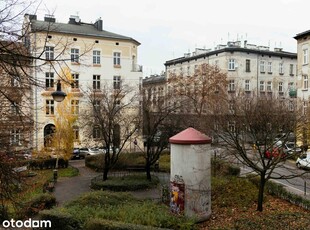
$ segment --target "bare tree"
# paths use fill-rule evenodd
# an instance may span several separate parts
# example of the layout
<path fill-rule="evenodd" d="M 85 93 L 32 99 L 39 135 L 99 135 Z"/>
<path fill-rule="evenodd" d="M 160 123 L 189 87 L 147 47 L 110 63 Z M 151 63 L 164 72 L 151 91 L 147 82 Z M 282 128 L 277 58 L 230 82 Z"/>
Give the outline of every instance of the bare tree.
<path fill-rule="evenodd" d="M 285 161 L 290 157 L 299 153 L 293 151 L 289 153 L 284 151 L 284 145 L 289 141 L 295 141 L 296 137 L 292 135 L 300 127 L 302 119 L 299 112 L 296 108 L 292 110 L 289 106 L 290 100 L 281 99 L 269 97 L 250 98 L 241 93 L 236 97 L 231 97 L 221 108 L 221 112 L 215 116 L 215 131 L 219 138 L 221 148 L 225 148 L 230 156 L 232 156 L 259 176 L 260 180 L 259 186 L 257 208 L 258 211 L 263 211 L 263 201 L 264 189 L 267 181 L 271 179 L 289 179 L 302 175 L 296 171 L 286 166 Z M 286 168 L 288 173 L 284 175 L 278 172 L 278 168 Z"/>
<path fill-rule="evenodd" d="M 100 142 L 104 148 L 104 159 L 103 180 L 107 180 L 110 169 L 113 168 L 126 144 L 131 137 L 136 134 L 139 127 L 140 120 L 138 97 L 136 90 L 138 86 L 130 86 L 120 82 L 112 85 L 109 81 L 104 86 L 101 90 L 91 90 L 87 93 L 89 102 L 87 107 L 83 113 L 82 117 L 82 121 L 88 128 L 88 136 L 92 136 L 93 139 Z"/>
<path fill-rule="evenodd" d="M 142 92 L 142 107 L 143 125 L 143 129 L 144 149 L 141 151 L 144 153 L 145 161 L 145 167 L 147 179 L 151 181 L 151 167 L 158 161 L 163 150 L 167 148 L 169 143 L 168 141 L 170 137 L 177 133 L 181 128 L 182 122 L 181 116 L 176 114 L 176 113 L 180 107 L 180 103 L 175 103 L 176 99 L 168 92 L 164 92 L 164 90 L 158 90 L 154 92 L 154 88 L 149 86 L 144 88 Z"/>

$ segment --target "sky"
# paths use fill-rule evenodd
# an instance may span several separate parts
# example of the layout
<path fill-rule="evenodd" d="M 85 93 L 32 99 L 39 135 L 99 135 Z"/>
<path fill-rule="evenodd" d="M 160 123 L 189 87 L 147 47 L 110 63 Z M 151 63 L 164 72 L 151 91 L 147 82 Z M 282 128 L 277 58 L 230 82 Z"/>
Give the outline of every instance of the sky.
<path fill-rule="evenodd" d="M 42 0 L 36 12 L 39 20 L 43 20 L 45 14 L 53 14 L 58 22 L 68 23 L 70 15 L 78 15 L 82 22 L 91 23 L 100 18 L 104 21 L 104 30 L 130 37 L 142 43 L 138 48 L 138 64 L 143 65 L 143 75 L 159 74 L 165 70 L 164 63 L 169 60 L 181 57 L 186 53 L 195 51 L 195 48 L 213 49 L 217 44 L 225 44 L 229 41 L 246 40 L 250 44 L 254 44 L 262 46 L 269 46 L 272 51 L 276 47 L 289 52 L 297 52 L 297 42 L 293 37 L 297 34 L 310 29 L 308 17 L 310 6 L 310 0 L 261 0 L 257 1 L 243 0 L 193 0 L 189 1 L 171 0 L 87 0 Z"/>

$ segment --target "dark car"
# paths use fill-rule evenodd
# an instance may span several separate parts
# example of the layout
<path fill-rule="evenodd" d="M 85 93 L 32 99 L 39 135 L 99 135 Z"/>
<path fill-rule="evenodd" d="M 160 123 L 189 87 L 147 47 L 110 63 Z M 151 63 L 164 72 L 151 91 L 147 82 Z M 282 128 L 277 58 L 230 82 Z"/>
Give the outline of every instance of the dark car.
<path fill-rule="evenodd" d="M 78 148 L 74 148 L 73 150 L 71 159 L 80 159 L 80 149 Z"/>

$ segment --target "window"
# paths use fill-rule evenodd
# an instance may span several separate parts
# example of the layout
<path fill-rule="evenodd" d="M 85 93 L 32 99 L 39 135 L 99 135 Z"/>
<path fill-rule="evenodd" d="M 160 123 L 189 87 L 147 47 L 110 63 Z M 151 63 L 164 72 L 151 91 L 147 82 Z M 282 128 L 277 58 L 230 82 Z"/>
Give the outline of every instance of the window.
<path fill-rule="evenodd" d="M 303 89 L 306 90 L 308 89 L 308 75 L 303 75 Z"/>
<path fill-rule="evenodd" d="M 303 115 L 306 115 L 307 113 L 307 101 L 303 101 Z"/>
<path fill-rule="evenodd" d="M 94 50 L 93 53 L 93 64 L 100 64 L 100 51 L 96 50 Z"/>
<path fill-rule="evenodd" d="M 228 91 L 235 91 L 235 85 L 234 80 L 229 80 Z"/>
<path fill-rule="evenodd" d="M 12 145 L 20 145 L 21 143 L 20 144 L 21 139 L 21 135 L 20 130 L 16 129 L 13 129 L 12 131 L 11 129 L 10 142 Z"/>
<path fill-rule="evenodd" d="M 71 85 L 72 88 L 77 89 L 79 88 L 79 74 L 72 74 L 72 81 L 73 81 Z"/>
<path fill-rule="evenodd" d="M 268 62 L 267 67 L 267 69 L 268 73 L 272 73 L 272 62 Z"/>
<path fill-rule="evenodd" d="M 228 106 L 230 107 L 228 108 L 230 113 L 233 114 L 235 113 L 234 105 L 233 102 L 230 102 Z"/>
<path fill-rule="evenodd" d="M 12 76 L 11 81 L 11 87 L 20 87 L 20 81 L 19 77 L 15 76 Z"/>
<path fill-rule="evenodd" d="M 46 100 L 46 115 L 54 115 L 54 100 Z"/>
<path fill-rule="evenodd" d="M 235 66 L 236 68 L 235 63 L 235 59 L 229 59 L 228 68 L 228 70 L 235 70 Z"/>
<path fill-rule="evenodd" d="M 294 111 L 294 102 L 293 101 L 289 101 L 289 106 L 288 104 L 289 109 L 288 107 L 289 111 Z"/>
<path fill-rule="evenodd" d="M 120 59 L 121 57 L 121 53 L 119 52 L 114 52 L 113 55 L 113 64 L 119 66 L 121 65 Z"/>
<path fill-rule="evenodd" d="M 100 136 L 100 130 L 98 126 L 94 126 L 96 127 L 93 127 L 93 138 L 96 139 L 100 138 L 101 134 Z"/>
<path fill-rule="evenodd" d="M 54 73 L 50 72 L 46 72 L 45 75 L 45 87 L 48 88 L 53 88 L 54 86 Z"/>
<path fill-rule="evenodd" d="M 120 89 L 121 87 L 121 76 L 114 76 L 113 79 L 113 88 L 116 89 Z"/>
<path fill-rule="evenodd" d="M 46 60 L 54 60 L 54 47 L 48 46 L 46 46 L 45 49 L 45 56 Z"/>
<path fill-rule="evenodd" d="M 250 72 L 250 59 L 246 59 L 246 72 Z"/>
<path fill-rule="evenodd" d="M 273 82 L 269 81 L 267 83 L 267 91 L 270 92 L 272 91 L 272 83 Z"/>
<path fill-rule="evenodd" d="M 265 61 L 260 61 L 260 71 L 261 73 L 265 73 Z"/>
<path fill-rule="evenodd" d="M 16 102 L 12 102 L 10 106 L 11 108 L 11 114 L 14 115 L 18 115 L 19 113 L 19 104 Z"/>
<path fill-rule="evenodd" d="M 280 93 L 283 93 L 283 82 L 279 82 L 278 89 Z"/>
<path fill-rule="evenodd" d="M 79 139 L 79 127 L 75 126 L 73 126 L 74 137 L 74 141 L 78 141 Z"/>
<path fill-rule="evenodd" d="M 74 115 L 78 115 L 79 113 L 79 100 L 71 100 L 71 113 Z"/>
<path fill-rule="evenodd" d="M 79 49 L 73 48 L 71 50 L 71 62 L 78 63 L 79 61 Z"/>
<path fill-rule="evenodd" d="M 250 80 L 245 80 L 245 91 L 250 91 Z"/>
<path fill-rule="evenodd" d="M 265 91 L 265 82 L 264 81 L 260 81 L 260 91 Z"/>
<path fill-rule="evenodd" d="M 289 72 L 290 76 L 293 76 L 294 74 L 294 65 L 292 64 L 290 64 L 290 67 Z"/>
<path fill-rule="evenodd" d="M 99 114 L 100 110 L 100 100 L 94 100 L 93 105 L 95 114 L 97 111 Z"/>
<path fill-rule="evenodd" d="M 284 74 L 283 67 L 283 63 L 279 63 L 279 74 Z"/>
<path fill-rule="evenodd" d="M 229 132 L 233 132 L 231 133 L 235 132 L 235 123 L 233 122 L 229 122 L 228 124 L 228 128 Z"/>
<path fill-rule="evenodd" d="M 308 49 L 303 49 L 303 64 L 308 64 Z"/>
<path fill-rule="evenodd" d="M 100 90 L 100 75 L 93 75 L 93 90 Z"/>

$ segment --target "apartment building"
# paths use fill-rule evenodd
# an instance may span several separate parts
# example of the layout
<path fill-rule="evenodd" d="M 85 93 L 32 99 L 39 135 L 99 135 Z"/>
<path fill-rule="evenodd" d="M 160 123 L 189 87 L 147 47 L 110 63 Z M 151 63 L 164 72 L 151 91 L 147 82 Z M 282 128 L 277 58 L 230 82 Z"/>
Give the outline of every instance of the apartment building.
<path fill-rule="evenodd" d="M 30 61 L 27 57 L 27 52 L 20 42 L 1 41 L 2 52 L 1 53 L 1 59 L 6 61 L 3 61 L 0 66 L 0 74 L 1 78 L 0 87 L 0 98 L 1 102 L 0 111 L 1 115 L 0 120 L 0 140 L 1 152 L 14 153 L 31 149 L 32 145 L 33 128 L 32 113 L 32 90 L 31 83 L 29 79 L 29 65 Z"/>
<path fill-rule="evenodd" d="M 96 20 L 95 23 L 85 23 L 77 16 L 70 16 L 68 23 L 57 22 L 53 15 L 46 15 L 43 20 L 38 20 L 36 15 L 25 15 L 24 23 L 27 35 L 24 40 L 25 45 L 37 59 L 35 64 L 36 68 L 33 73 L 33 76 L 40 84 L 34 88 L 34 108 L 35 134 L 33 140 L 35 149 L 41 149 L 45 144 L 45 139 L 52 133 L 55 128 L 54 116 L 57 112 L 55 108 L 58 102 L 54 101 L 51 95 L 56 89 L 56 82 L 61 79 L 62 89 L 71 94 L 71 107 L 75 114 L 79 116 L 79 112 L 87 106 L 87 100 L 85 92 L 90 90 L 100 92 L 104 87 L 109 85 L 115 88 L 122 84 L 126 84 L 130 85 L 138 90 L 139 84 L 142 78 L 142 66 L 137 64 L 139 42 L 132 38 L 104 30 L 103 23 L 101 19 Z M 75 144 L 77 147 L 89 144 L 95 145 L 97 132 L 93 132 L 93 138 L 84 136 L 83 128 L 78 123 L 75 127 L 76 137 Z M 67 71 L 75 84 L 69 84 L 64 80 L 63 76 Z"/>
<path fill-rule="evenodd" d="M 228 79 L 227 91 L 231 93 L 244 92 L 250 97 L 265 96 L 276 98 L 293 98 L 296 96 L 297 54 L 283 51 L 281 48 L 275 48 L 272 52 L 269 47 L 250 44 L 246 42 L 236 41 L 230 42 L 224 45 L 218 45 L 213 50 L 209 49 L 202 49 L 196 48 L 195 52 L 191 53 L 185 53 L 184 56 L 171 60 L 165 61 L 165 65 L 168 81 L 170 75 L 173 73 L 177 75 L 182 73 L 185 76 L 193 75 L 198 66 L 205 63 L 218 66 L 222 71 L 227 73 Z"/>

